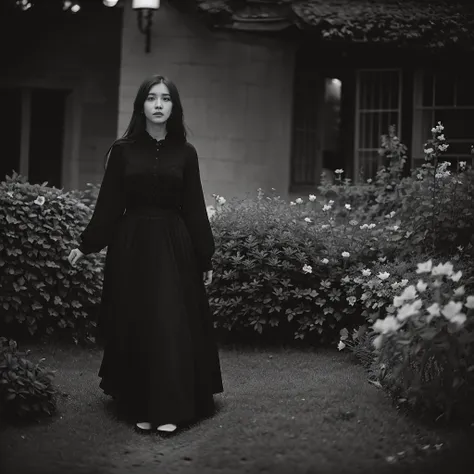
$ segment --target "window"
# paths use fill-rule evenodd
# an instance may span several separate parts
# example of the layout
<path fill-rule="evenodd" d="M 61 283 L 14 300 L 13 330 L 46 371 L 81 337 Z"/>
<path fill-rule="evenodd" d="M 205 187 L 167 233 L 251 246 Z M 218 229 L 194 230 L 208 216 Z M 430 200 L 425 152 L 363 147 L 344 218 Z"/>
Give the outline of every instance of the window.
<path fill-rule="evenodd" d="M 6 143 L 5 157 L 2 158 L 0 168 L 0 180 L 4 180 L 6 175 L 11 175 L 15 171 L 28 178 L 29 183 L 41 183 L 47 181 L 49 186 L 62 187 L 62 172 L 64 128 L 66 103 L 68 92 L 63 90 L 36 88 L 0 88 L 0 96 L 5 112 L 9 119 L 0 133 L 2 143 Z"/>
<path fill-rule="evenodd" d="M 473 156 L 469 153 L 474 142 L 474 90 L 472 86 L 474 82 L 474 72 L 461 72 L 424 70 L 418 71 L 415 76 L 414 99 L 414 124 L 412 150 L 413 166 L 418 166 L 424 162 L 423 146 L 426 141 L 432 137 L 431 128 L 441 121 L 444 126 L 449 147 L 442 157 L 455 164 L 458 160 L 471 162 Z"/>
<path fill-rule="evenodd" d="M 341 99 L 342 81 L 328 71 L 322 71 L 317 64 L 310 62 L 304 52 L 297 53 L 294 82 L 293 117 L 293 128 L 291 162 L 291 191 L 314 190 L 315 186 L 319 185 L 323 168 L 334 169 L 342 166 L 341 141 Z"/>
<path fill-rule="evenodd" d="M 396 125 L 397 134 L 400 138 L 401 130 L 402 75 L 400 70 L 358 70 L 356 76 L 356 107 L 355 130 L 354 165 L 355 181 L 364 180 L 374 177 L 377 170 L 382 163 L 378 151 L 382 134 L 388 134 L 389 126 Z"/>

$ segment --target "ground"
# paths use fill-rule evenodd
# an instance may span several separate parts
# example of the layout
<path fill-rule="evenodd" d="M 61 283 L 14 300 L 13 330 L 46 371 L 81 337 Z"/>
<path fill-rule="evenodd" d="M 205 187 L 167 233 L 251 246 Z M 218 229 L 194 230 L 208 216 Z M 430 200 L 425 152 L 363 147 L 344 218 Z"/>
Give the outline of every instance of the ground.
<path fill-rule="evenodd" d="M 55 382 L 61 393 L 58 403 L 58 412 L 52 419 L 38 423 L 15 426 L 4 424 L 0 430 L 2 454 L 1 472 L 5 474 L 106 474 L 145 473 L 214 474 L 287 473 L 296 474 L 327 473 L 335 474 L 378 473 L 471 472 L 472 428 L 465 431 L 440 429 L 425 425 L 399 412 L 384 393 L 369 383 L 362 367 L 355 364 L 351 355 L 328 350 L 242 349 L 220 349 L 225 392 L 216 396 L 218 410 L 215 416 L 170 439 L 136 433 L 132 424 L 117 417 L 114 402 L 99 390 L 97 374 L 101 358 L 100 349 L 85 350 L 75 347 L 53 346 L 45 347 L 31 346 L 33 361 L 46 356 L 45 363 L 57 371 Z"/>

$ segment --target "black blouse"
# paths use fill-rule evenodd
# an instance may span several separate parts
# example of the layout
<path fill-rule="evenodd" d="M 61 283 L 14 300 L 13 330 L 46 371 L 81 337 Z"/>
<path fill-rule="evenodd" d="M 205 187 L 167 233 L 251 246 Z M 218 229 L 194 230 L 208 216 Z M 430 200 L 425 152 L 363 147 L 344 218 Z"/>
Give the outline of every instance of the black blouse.
<path fill-rule="evenodd" d="M 110 243 L 119 221 L 127 209 L 140 208 L 159 208 L 174 209 L 180 213 L 187 227 L 193 242 L 201 271 L 212 270 L 211 258 L 215 250 L 215 244 L 207 213 L 202 187 L 197 152 L 189 142 L 180 143 L 167 138 L 157 141 L 146 132 L 137 137 L 119 142 L 112 147 L 92 218 L 80 237 L 80 250 L 85 254 L 101 251 Z"/>

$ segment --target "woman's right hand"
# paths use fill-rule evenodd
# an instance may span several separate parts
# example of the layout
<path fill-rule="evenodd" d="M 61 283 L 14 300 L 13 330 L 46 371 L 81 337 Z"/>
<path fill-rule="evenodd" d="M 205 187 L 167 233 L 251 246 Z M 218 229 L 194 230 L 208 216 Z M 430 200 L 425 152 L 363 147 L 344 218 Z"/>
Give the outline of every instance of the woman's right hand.
<path fill-rule="evenodd" d="M 68 258 L 69 263 L 73 266 L 82 258 L 84 254 L 78 248 L 76 248 L 72 250 L 71 251 L 69 255 Z"/>

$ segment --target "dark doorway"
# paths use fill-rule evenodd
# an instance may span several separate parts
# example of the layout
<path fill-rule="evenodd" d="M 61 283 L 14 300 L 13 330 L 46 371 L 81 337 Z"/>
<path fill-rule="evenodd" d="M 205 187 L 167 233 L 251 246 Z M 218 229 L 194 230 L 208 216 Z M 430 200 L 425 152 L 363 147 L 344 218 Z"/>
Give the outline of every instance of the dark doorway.
<path fill-rule="evenodd" d="M 0 159 L 0 181 L 4 180 L 6 175 L 12 176 L 12 171 L 19 172 L 20 164 L 21 128 L 21 90 L 18 88 L 0 88 L 0 102 L 2 105 L 2 114 L 4 118 L 2 126 L 0 129 L 0 140 L 2 144 L 2 151 Z"/>
<path fill-rule="evenodd" d="M 67 91 L 47 89 L 33 89 L 31 97 L 31 111 L 28 179 L 30 183 L 37 183 L 48 182 L 49 186 L 61 187 L 62 164 L 65 121 L 65 110 L 67 95 Z"/>

